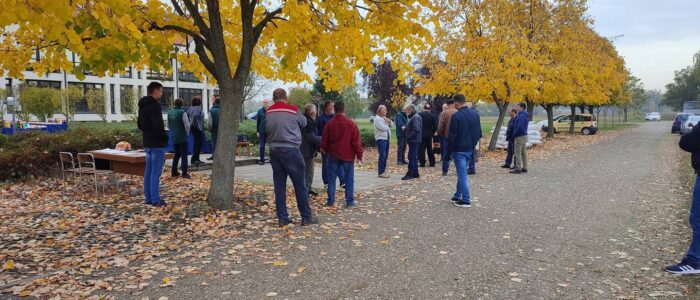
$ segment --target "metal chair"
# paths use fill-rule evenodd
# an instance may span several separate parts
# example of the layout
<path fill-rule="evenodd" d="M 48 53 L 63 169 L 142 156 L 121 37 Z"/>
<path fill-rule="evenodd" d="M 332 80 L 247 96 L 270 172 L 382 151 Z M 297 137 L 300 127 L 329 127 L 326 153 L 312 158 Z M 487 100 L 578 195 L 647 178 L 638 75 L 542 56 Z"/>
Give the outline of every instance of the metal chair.
<path fill-rule="evenodd" d="M 99 194 L 98 189 L 98 175 L 107 175 L 112 176 L 115 174 L 110 170 L 101 170 L 96 168 L 95 159 L 93 154 L 87 153 L 78 153 L 77 157 L 79 169 L 75 172 L 79 173 L 81 184 L 83 175 L 92 176 L 93 178 L 94 189 L 97 198 Z M 105 187 L 107 182 L 105 181 Z"/>
<path fill-rule="evenodd" d="M 69 152 L 60 152 L 59 155 L 61 166 L 61 170 L 62 178 L 65 182 L 67 180 L 66 173 L 70 173 L 71 174 L 75 177 L 78 175 L 73 154 Z"/>

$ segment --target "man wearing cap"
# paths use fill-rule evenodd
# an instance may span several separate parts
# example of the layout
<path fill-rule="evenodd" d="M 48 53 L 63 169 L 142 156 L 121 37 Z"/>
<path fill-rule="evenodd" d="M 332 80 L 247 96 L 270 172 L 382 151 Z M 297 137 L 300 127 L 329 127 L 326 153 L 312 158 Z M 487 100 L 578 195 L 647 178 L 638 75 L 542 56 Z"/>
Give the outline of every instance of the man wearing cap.
<path fill-rule="evenodd" d="M 258 165 L 264 165 L 265 161 L 265 154 L 266 136 L 267 138 L 266 131 L 266 111 L 270 104 L 269 105 L 270 99 L 263 99 L 263 106 L 258 110 L 256 119 L 257 127 L 257 135 L 259 142 L 259 160 Z"/>

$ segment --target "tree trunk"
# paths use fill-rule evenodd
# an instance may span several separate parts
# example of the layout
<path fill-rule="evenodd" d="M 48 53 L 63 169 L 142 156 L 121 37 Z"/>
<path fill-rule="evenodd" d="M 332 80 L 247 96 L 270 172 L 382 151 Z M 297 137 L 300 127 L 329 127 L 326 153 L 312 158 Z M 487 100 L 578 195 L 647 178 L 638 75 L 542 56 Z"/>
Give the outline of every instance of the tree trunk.
<path fill-rule="evenodd" d="M 624 116 L 623 121 L 625 123 L 629 122 L 628 121 L 628 109 L 626 105 L 623 109 Z"/>
<path fill-rule="evenodd" d="M 585 110 L 586 106 L 584 105 L 580 105 L 579 107 L 581 115 L 582 114 L 586 113 L 585 112 Z"/>
<path fill-rule="evenodd" d="M 219 150 L 214 160 L 211 177 L 211 185 L 208 196 L 208 203 L 213 207 L 226 210 L 233 208 L 235 161 L 237 139 L 240 117 L 240 112 L 245 96 L 245 85 L 250 74 L 252 56 L 256 41 L 253 23 L 253 12 L 247 1 L 242 1 L 241 13 L 242 35 L 241 51 L 234 75 L 231 77 L 231 70 L 226 52 L 222 22 L 219 7 L 219 1 L 207 0 L 210 29 L 210 51 L 216 64 L 217 81 L 221 92 L 221 104 L 217 146 Z"/>
<path fill-rule="evenodd" d="M 547 131 L 547 138 L 554 138 L 554 132 L 553 109 L 554 105 L 550 104 L 549 104 L 544 107 L 547 113 L 548 126 Z"/>
<path fill-rule="evenodd" d="M 489 143 L 488 150 L 492 151 L 496 149 L 496 146 L 501 127 L 502 127 L 504 119 L 508 106 L 508 102 L 496 99 L 494 99 L 497 106 L 499 110 L 499 116 Z"/>
<path fill-rule="evenodd" d="M 594 107 L 593 105 L 589 105 L 588 107 L 589 111 L 590 114 L 594 114 Z"/>
<path fill-rule="evenodd" d="M 529 116 L 529 121 L 532 121 L 533 119 L 534 106 L 535 106 L 534 102 L 530 101 L 531 100 L 526 100 L 527 107 L 527 111 Z"/>
<path fill-rule="evenodd" d="M 570 106 L 571 110 L 570 124 L 569 133 L 570 134 L 574 134 L 575 126 L 576 108 L 575 104 Z"/>

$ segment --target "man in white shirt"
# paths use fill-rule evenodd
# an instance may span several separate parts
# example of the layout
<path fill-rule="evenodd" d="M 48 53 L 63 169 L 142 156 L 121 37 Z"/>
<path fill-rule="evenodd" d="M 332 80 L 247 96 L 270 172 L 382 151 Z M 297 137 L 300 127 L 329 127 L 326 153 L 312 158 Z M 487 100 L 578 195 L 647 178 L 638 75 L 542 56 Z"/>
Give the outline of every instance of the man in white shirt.
<path fill-rule="evenodd" d="M 375 140 L 377 144 L 377 147 L 379 154 L 378 168 L 379 178 L 387 178 L 391 177 L 386 173 L 386 168 L 389 150 L 390 132 L 392 125 L 392 121 L 386 117 L 387 113 L 387 109 L 385 105 L 379 105 L 377 109 L 377 115 L 374 119 L 373 123 L 374 123 Z"/>

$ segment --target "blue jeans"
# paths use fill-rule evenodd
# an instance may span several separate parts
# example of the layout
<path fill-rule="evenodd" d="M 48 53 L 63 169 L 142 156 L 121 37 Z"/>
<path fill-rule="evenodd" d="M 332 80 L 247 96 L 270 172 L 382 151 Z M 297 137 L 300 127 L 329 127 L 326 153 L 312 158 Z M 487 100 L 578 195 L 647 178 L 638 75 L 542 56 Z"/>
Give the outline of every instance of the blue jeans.
<path fill-rule="evenodd" d="M 259 136 L 259 154 L 260 162 L 265 162 L 265 152 L 266 138 L 266 134 L 264 133 L 260 133 Z"/>
<path fill-rule="evenodd" d="M 322 180 L 324 185 L 328 185 L 330 181 L 329 162 L 328 163 L 329 157 L 330 156 L 326 154 L 322 154 Z M 345 175 L 344 170 L 340 169 L 339 173 L 337 175 L 339 181 L 341 185 L 343 185 L 345 181 Z"/>
<path fill-rule="evenodd" d="M 354 204 L 353 191 L 354 193 L 354 161 L 342 161 L 329 156 L 328 160 L 329 168 L 330 178 L 328 186 L 328 205 L 333 205 L 335 200 L 336 186 L 336 177 L 341 173 L 345 174 L 344 182 L 345 180 L 345 196 L 346 204 L 350 205 Z"/>
<path fill-rule="evenodd" d="M 378 168 L 378 172 L 381 176 L 386 170 L 387 161 L 389 152 L 389 140 L 383 140 L 379 139 L 381 140 L 377 140 L 377 144 L 379 155 Z"/>
<path fill-rule="evenodd" d="M 417 178 L 419 177 L 418 166 L 418 150 L 420 146 L 421 142 L 410 142 L 412 143 L 408 143 L 408 170 L 406 174 L 406 176 Z"/>
<path fill-rule="evenodd" d="M 513 162 L 514 152 L 514 141 L 508 141 L 507 152 L 506 160 L 505 161 L 505 165 L 509 166 L 510 167 L 511 166 Z"/>
<path fill-rule="evenodd" d="M 470 203 L 470 196 L 468 184 L 467 169 L 467 163 L 471 160 L 473 155 L 473 151 L 468 151 L 466 152 L 453 152 L 452 154 L 455 164 L 457 175 L 457 182 L 456 191 L 454 195 L 454 198 L 462 200 L 463 202 Z"/>
<path fill-rule="evenodd" d="M 188 174 L 188 142 L 183 142 L 185 143 L 174 144 L 174 148 L 175 152 L 172 164 L 171 170 L 171 174 L 174 175 L 177 173 L 178 164 L 180 160 L 182 163 L 181 167 L 182 167 L 182 175 Z"/>
<path fill-rule="evenodd" d="M 276 210 L 279 220 L 289 220 L 289 217 L 286 204 L 286 196 L 287 176 L 291 179 L 295 192 L 297 204 L 300 214 L 303 219 L 308 219 L 312 217 L 312 213 L 308 201 L 308 190 L 306 184 L 304 159 L 299 148 L 289 147 L 278 147 L 274 148 L 270 147 L 270 156 L 272 168 Z"/>
<path fill-rule="evenodd" d="M 448 138 L 444 137 L 441 137 L 441 155 L 442 169 L 442 173 L 445 174 L 448 172 L 449 168 L 449 163 L 452 158 L 451 157 L 451 152 L 450 148 L 448 144 Z"/>
<path fill-rule="evenodd" d="M 690 212 L 689 222 L 692 230 L 692 234 L 690 246 L 687 255 L 687 260 L 691 263 L 696 265 L 700 264 L 700 176 L 696 175 L 696 179 L 693 192 L 692 198 L 692 202 Z"/>
<path fill-rule="evenodd" d="M 162 201 L 160 197 L 159 189 L 160 183 L 160 177 L 163 171 L 165 159 L 165 148 L 145 148 L 146 156 L 146 167 L 144 177 L 144 192 L 146 204 L 158 204 Z"/>

